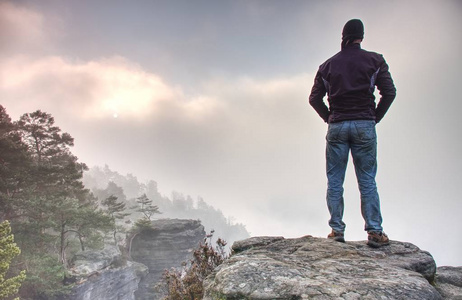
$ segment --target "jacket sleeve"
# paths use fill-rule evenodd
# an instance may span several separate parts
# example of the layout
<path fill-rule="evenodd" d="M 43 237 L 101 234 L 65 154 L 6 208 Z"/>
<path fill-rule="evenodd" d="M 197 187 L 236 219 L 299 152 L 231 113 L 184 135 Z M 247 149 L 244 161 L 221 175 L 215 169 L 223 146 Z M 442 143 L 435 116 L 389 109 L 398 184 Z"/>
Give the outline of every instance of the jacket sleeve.
<path fill-rule="evenodd" d="M 321 118 L 326 122 L 328 122 L 329 113 L 329 109 L 328 108 L 324 102 L 323 99 L 327 91 L 325 86 L 321 75 L 319 71 L 318 71 L 315 78 L 313 87 L 312 88 L 311 93 L 309 97 L 309 101 L 310 105 L 314 108 Z"/>
<path fill-rule="evenodd" d="M 383 60 L 379 72 L 377 76 L 376 85 L 380 93 L 381 97 L 375 111 L 376 115 L 376 122 L 378 123 L 384 116 L 388 110 L 396 96 L 396 89 L 393 82 L 388 66 L 384 59 Z"/>

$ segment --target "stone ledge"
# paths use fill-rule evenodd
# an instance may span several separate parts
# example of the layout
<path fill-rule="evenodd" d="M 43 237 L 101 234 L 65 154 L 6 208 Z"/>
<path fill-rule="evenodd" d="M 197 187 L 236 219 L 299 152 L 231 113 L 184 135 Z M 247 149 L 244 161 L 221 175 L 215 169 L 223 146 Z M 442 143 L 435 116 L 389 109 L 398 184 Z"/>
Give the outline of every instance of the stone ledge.
<path fill-rule="evenodd" d="M 368 247 L 365 241 L 341 243 L 327 239 L 306 236 L 294 239 L 285 239 L 281 237 L 256 237 L 237 242 L 233 246 L 235 254 L 218 267 L 205 281 L 205 299 L 373 299 L 442 299 L 441 294 L 428 282 L 433 280 L 436 270 L 436 265 L 431 255 L 412 244 L 395 241 L 391 241 L 390 245 L 377 249 Z"/>

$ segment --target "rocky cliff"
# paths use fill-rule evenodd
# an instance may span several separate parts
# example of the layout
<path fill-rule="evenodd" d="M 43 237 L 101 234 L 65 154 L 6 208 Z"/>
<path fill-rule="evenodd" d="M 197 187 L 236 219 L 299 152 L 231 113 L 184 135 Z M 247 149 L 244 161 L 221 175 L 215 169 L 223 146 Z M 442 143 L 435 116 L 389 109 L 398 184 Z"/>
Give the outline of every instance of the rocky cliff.
<path fill-rule="evenodd" d="M 147 267 L 141 264 L 134 262 L 125 261 L 117 248 L 112 246 L 109 246 L 104 249 L 99 251 L 85 251 L 76 255 L 73 260 L 73 267 L 70 271 L 70 275 L 76 284 L 71 294 L 66 300 L 95 300 L 100 299 L 123 300 L 135 300 L 134 292 L 137 290 L 141 278 L 147 274 Z"/>
<path fill-rule="evenodd" d="M 130 300 L 159 299 L 163 297 L 155 287 L 161 278 L 164 270 L 174 267 L 180 267 L 182 263 L 192 259 L 192 253 L 204 239 L 205 235 L 204 228 L 198 220 L 161 219 L 152 221 L 153 229 L 145 230 L 135 236 L 132 241 L 131 252 L 132 261 L 128 261 L 121 254 L 118 248 L 109 245 L 102 250 L 91 250 L 78 253 L 73 259 L 68 280 L 75 284 L 70 296 L 62 298 L 66 300 Z"/>
<path fill-rule="evenodd" d="M 152 221 L 153 230 L 144 231 L 133 239 L 131 254 L 133 261 L 141 263 L 148 267 L 149 273 L 142 280 L 136 293 L 136 300 L 146 300 L 159 299 L 161 298 L 154 286 L 161 280 L 164 270 L 174 267 L 180 267 L 183 262 L 189 261 L 192 257 L 192 253 L 204 239 L 205 235 L 204 228 L 198 220 L 162 219 Z"/>
<path fill-rule="evenodd" d="M 437 275 L 435 280 L 436 266 L 431 254 L 409 243 L 391 241 L 390 245 L 377 249 L 369 248 L 364 241 L 341 243 L 326 239 L 306 236 L 298 239 L 285 239 L 281 237 L 256 237 L 234 243 L 233 247 L 234 255 L 217 268 L 205 282 L 205 300 L 222 299 L 338 299 L 462 299 L 461 268 L 442 269 L 444 275 Z"/>

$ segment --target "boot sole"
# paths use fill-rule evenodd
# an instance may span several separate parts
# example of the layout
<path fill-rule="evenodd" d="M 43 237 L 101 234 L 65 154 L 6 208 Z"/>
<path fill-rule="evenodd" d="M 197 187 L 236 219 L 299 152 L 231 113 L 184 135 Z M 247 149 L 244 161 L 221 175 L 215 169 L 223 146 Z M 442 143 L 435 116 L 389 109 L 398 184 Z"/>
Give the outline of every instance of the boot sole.
<path fill-rule="evenodd" d="M 333 238 L 328 238 L 337 242 L 340 242 L 345 243 L 345 239 L 342 237 L 337 237 Z"/>
<path fill-rule="evenodd" d="M 387 242 L 377 242 L 369 240 L 366 244 L 372 248 L 379 248 L 383 246 L 389 245 L 389 241 Z"/>

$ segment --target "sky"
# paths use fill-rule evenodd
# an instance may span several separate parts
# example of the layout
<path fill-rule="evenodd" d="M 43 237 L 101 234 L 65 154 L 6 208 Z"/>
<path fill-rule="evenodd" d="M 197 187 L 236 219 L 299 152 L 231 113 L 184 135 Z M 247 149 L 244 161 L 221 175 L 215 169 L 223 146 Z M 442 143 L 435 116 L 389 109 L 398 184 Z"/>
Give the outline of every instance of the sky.
<path fill-rule="evenodd" d="M 308 104 L 308 98 L 318 66 L 340 50 L 341 30 L 348 20 L 359 17 L 365 25 L 364 49 L 384 54 L 397 89 L 397 97 L 384 119 L 377 125 L 378 141 L 378 184 L 385 230 L 392 240 L 410 242 L 433 255 L 438 265 L 461 266 L 462 197 L 460 191 L 462 180 L 462 142 L 460 112 L 462 108 L 459 77 L 462 66 L 460 55 L 462 44 L 462 1 L 289 1 L 259 0 L 237 1 L 143 0 L 136 1 L 82 0 L 0 0 L 0 101 L 13 120 L 38 109 L 52 114 L 57 125 L 75 138 L 73 153 L 88 166 L 107 166 L 122 174 L 131 173 L 143 181 L 151 179 L 157 181 L 161 193 L 167 196 L 173 191 L 202 198 L 236 222 L 244 223 L 252 236 L 264 235 L 294 237 L 309 235 L 325 237 L 330 232 L 326 202 L 325 137 L 327 126 Z M 365 240 L 364 223 L 360 213 L 358 189 L 351 159 L 345 184 L 346 240 Z"/>

